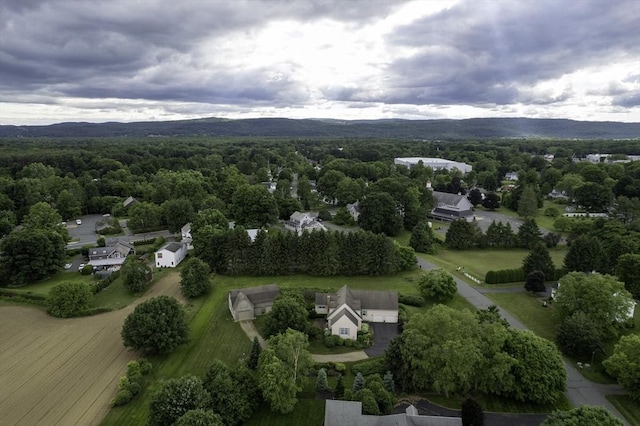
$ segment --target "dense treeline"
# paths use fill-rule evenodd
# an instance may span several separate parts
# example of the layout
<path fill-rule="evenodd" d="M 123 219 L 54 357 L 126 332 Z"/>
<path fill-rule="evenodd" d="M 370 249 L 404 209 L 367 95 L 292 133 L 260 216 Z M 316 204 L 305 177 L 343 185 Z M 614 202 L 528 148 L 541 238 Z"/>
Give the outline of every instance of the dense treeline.
<path fill-rule="evenodd" d="M 384 235 L 361 231 L 347 233 L 330 231 L 324 232 L 319 231 L 298 233 L 275 231 L 271 232 L 259 231 L 253 243 L 244 228 L 240 227 L 225 230 L 208 226 L 194 233 L 194 253 L 208 264 L 213 271 L 230 275 L 285 275 L 298 273 L 323 276 L 344 275 L 381 275 L 392 274 L 415 266 L 416 258 L 413 249 L 401 246 Z"/>

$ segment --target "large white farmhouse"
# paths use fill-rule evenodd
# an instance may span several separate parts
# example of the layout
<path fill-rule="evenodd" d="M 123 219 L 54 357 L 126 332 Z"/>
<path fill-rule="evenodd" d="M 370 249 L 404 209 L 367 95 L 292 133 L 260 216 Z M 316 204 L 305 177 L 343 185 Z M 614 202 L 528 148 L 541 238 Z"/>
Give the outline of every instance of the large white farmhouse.
<path fill-rule="evenodd" d="M 164 246 L 159 250 L 155 254 L 155 259 L 156 267 L 176 267 L 185 257 L 187 253 L 187 245 L 183 242 L 170 242 Z"/>

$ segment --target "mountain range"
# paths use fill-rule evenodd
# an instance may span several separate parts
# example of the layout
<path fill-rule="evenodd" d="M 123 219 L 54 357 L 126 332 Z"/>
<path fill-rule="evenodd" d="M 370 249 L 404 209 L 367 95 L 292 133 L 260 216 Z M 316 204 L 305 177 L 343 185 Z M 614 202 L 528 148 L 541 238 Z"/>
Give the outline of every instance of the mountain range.
<path fill-rule="evenodd" d="M 347 138 L 440 139 L 536 138 L 583 139 L 640 139 L 640 123 L 578 121 L 563 119 L 497 118 L 418 120 L 384 119 L 378 120 L 291 119 L 277 118 L 235 119 L 205 118 L 188 120 L 135 122 L 128 123 L 114 122 L 99 123 L 71 122 L 40 126 L 0 125 L 0 137 L 152 137 L 185 136 L 242 137 L 268 137 L 323 138 L 330 137 Z"/>

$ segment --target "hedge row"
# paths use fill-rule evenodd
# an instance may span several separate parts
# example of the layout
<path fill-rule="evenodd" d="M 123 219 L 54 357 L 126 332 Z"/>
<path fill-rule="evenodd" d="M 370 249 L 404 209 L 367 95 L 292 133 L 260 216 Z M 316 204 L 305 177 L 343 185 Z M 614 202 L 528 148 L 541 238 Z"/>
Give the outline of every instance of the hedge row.
<path fill-rule="evenodd" d="M 354 375 L 360 373 L 364 376 L 378 373 L 376 374 L 384 375 L 386 370 L 385 359 L 384 357 L 380 357 L 372 360 L 359 363 L 353 366 L 351 370 Z"/>
<path fill-rule="evenodd" d="M 517 269 L 509 269 L 493 271 L 488 271 L 485 277 L 485 283 L 490 284 L 496 284 L 516 282 L 523 282 L 526 280 L 526 276 L 522 267 Z M 558 280 L 568 273 L 567 269 L 561 268 L 560 269 L 556 269 L 553 277 L 544 277 L 548 281 L 554 281 Z"/>
<path fill-rule="evenodd" d="M 120 271 L 116 271 L 112 273 L 112 274 L 105 278 L 93 284 L 92 289 L 93 294 L 97 294 L 98 293 L 109 286 L 111 284 L 119 277 L 120 273 Z"/>
<path fill-rule="evenodd" d="M 402 304 L 412 306 L 421 307 L 425 306 L 426 302 L 424 298 L 425 297 L 413 295 L 405 295 L 399 292 L 398 297 L 398 302 Z"/>

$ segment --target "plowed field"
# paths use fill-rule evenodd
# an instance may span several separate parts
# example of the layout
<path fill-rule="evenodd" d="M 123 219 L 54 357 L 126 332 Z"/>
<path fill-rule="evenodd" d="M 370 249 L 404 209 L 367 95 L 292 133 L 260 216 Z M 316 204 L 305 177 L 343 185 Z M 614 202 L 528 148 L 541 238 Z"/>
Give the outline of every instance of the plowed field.
<path fill-rule="evenodd" d="M 157 282 L 143 297 L 124 309 L 91 317 L 67 319 L 56 319 L 34 308 L 19 306 L 0 306 L 0 424 L 4 426 L 13 425 L 98 425 L 108 411 L 110 401 L 115 395 L 120 375 L 124 375 L 128 361 L 137 357 L 136 353 L 123 347 L 120 334 L 123 322 L 136 305 L 148 299 L 162 294 L 172 296 L 183 302 L 179 287 L 179 273 L 171 272 Z"/>

